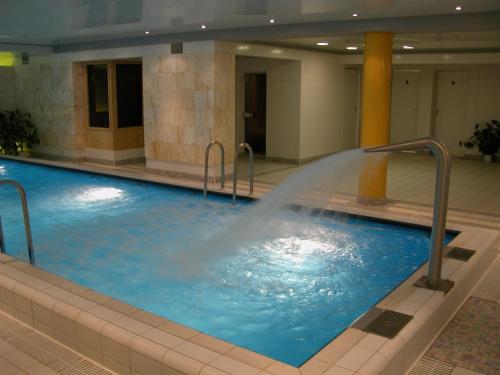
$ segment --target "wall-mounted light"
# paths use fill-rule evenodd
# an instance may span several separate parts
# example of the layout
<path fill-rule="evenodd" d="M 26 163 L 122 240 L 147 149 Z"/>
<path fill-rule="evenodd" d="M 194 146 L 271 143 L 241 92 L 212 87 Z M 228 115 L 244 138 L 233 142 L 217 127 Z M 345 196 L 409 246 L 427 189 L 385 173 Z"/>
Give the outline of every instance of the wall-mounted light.
<path fill-rule="evenodd" d="M 147 29 L 145 32 L 146 35 L 149 35 L 150 33 Z"/>
<path fill-rule="evenodd" d="M 327 42 L 317 42 L 316 45 L 321 46 L 327 46 L 330 44 Z"/>
<path fill-rule="evenodd" d="M 407 45 L 403 45 L 403 49 L 408 50 L 412 50 L 416 48 L 413 46 Z"/>
<path fill-rule="evenodd" d="M 349 50 L 358 50 L 358 47 L 356 46 L 347 46 L 346 49 Z"/>
<path fill-rule="evenodd" d="M 201 27 L 201 29 L 206 29 L 206 25 L 204 24 L 202 24 Z"/>
<path fill-rule="evenodd" d="M 7 67 L 9 67 L 14 66 L 15 62 L 15 54 L 11 52 L 1 52 L 0 50 L 0 66 Z"/>
<path fill-rule="evenodd" d="M 277 21 L 273 18 L 271 18 L 269 21 L 269 23 L 273 24 Z"/>
<path fill-rule="evenodd" d="M 240 45 L 236 48 L 241 51 L 249 50 L 251 48 L 247 45 Z"/>
<path fill-rule="evenodd" d="M 352 17 L 357 17 L 360 15 L 356 12 L 354 12 L 353 14 L 352 12 Z"/>
<path fill-rule="evenodd" d="M 456 11 L 461 11 L 463 9 L 461 5 L 457 5 L 455 8 Z"/>

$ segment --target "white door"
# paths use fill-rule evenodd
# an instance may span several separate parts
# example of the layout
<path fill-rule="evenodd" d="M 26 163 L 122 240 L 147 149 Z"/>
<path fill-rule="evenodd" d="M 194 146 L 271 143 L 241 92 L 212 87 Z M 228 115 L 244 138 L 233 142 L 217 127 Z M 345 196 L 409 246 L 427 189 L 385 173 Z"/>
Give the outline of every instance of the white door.
<path fill-rule="evenodd" d="M 343 149 L 349 149 L 358 147 L 358 117 L 359 95 L 359 72 L 357 69 L 347 68 L 345 70 L 345 89 L 344 114 L 345 112 L 343 135 Z"/>
<path fill-rule="evenodd" d="M 392 87 L 391 120 L 390 139 L 391 143 L 399 142 L 414 139 L 418 137 L 418 119 L 419 95 L 420 75 L 420 71 L 409 71 L 393 70 Z"/>
<path fill-rule="evenodd" d="M 469 79 L 468 72 L 452 72 L 442 71 L 437 73 L 437 85 L 434 114 L 434 136 L 441 140 L 447 145 L 451 155 L 459 156 L 463 154 L 463 150 L 459 145 L 459 141 L 467 137 L 466 130 L 466 121 Z"/>

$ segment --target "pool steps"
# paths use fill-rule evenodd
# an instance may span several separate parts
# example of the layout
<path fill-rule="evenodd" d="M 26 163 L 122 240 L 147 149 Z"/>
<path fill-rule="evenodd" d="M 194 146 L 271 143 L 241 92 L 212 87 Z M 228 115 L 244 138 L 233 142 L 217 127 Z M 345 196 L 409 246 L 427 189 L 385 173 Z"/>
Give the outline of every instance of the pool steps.
<path fill-rule="evenodd" d="M 232 184 L 233 188 L 232 193 L 232 198 L 233 206 L 236 202 L 236 196 L 238 180 L 237 175 L 238 177 L 237 170 L 237 161 L 241 151 L 246 149 L 249 153 L 248 169 L 249 189 L 249 194 L 253 193 L 254 180 L 253 167 L 253 162 L 254 156 L 252 147 L 247 143 L 241 143 L 238 147 L 235 153 L 233 163 L 233 169 Z"/>
<path fill-rule="evenodd" d="M 10 185 L 15 187 L 18 192 L 20 196 L 22 206 L 24 225 L 26 239 L 30 264 L 33 265 L 35 264 L 35 256 L 34 252 L 30 221 L 29 213 L 26 195 L 25 189 L 17 181 L 11 180 L 0 180 L 0 185 Z M 1 225 L 1 219 L 0 222 L 0 249 L 2 254 L 6 252 L 2 226 Z"/>
<path fill-rule="evenodd" d="M 409 369 L 461 305 L 496 256 L 500 237 L 497 231 L 479 228 L 456 226 L 450 229 L 462 231 L 450 245 L 475 250 L 475 254 L 467 262 L 449 258 L 444 258 L 442 276 L 452 280 L 457 284 L 449 293 L 413 287 L 413 283 L 426 272 L 427 264 L 422 267 L 379 303 L 377 307 L 410 315 L 414 317 L 394 339 L 388 339 L 350 327 L 298 369 L 294 367 L 204 334 L 73 283 L 59 276 L 49 273 L 3 254 L 0 255 L 0 310 L 47 335 L 100 364 L 120 374 L 135 375 L 168 375 L 172 374 L 223 375 L 268 374 L 337 375 L 402 374 Z"/>
<path fill-rule="evenodd" d="M 221 189 L 224 189 L 225 181 L 225 174 L 224 170 L 225 160 L 225 153 L 223 144 L 217 141 L 213 140 L 206 146 L 205 154 L 204 175 L 204 191 L 203 189 L 204 198 L 207 199 L 208 181 L 209 156 L 211 148 L 215 145 L 218 145 L 220 151 L 221 171 L 221 175 L 220 179 L 221 185 Z"/>

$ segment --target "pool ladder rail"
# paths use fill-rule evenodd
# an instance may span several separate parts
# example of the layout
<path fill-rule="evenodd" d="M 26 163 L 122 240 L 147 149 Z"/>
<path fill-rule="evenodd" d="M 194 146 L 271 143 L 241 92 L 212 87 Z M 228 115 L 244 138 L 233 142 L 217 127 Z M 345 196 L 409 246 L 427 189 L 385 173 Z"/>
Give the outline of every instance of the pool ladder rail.
<path fill-rule="evenodd" d="M 204 189 L 203 193 L 205 199 L 207 199 L 208 179 L 208 172 L 209 156 L 211 148 L 215 145 L 219 146 L 221 157 L 221 181 L 220 179 L 221 185 L 221 189 L 223 189 L 225 184 L 225 175 L 224 170 L 225 158 L 225 154 L 223 144 L 215 140 L 213 140 L 206 146 L 205 157 L 204 180 Z"/>
<path fill-rule="evenodd" d="M 27 202 L 26 193 L 24 189 L 21 184 L 14 180 L 0 180 L 0 185 L 10 185 L 14 186 L 20 195 L 23 213 L 25 232 L 28 250 L 29 260 L 30 264 L 33 265 L 35 264 L 35 257 L 34 253 L 32 237 L 30 221 L 28 207 Z M 6 253 L 5 243 L 1 221 L 0 217 L 0 249 L 1 253 Z"/>
<path fill-rule="evenodd" d="M 365 152 L 413 151 L 426 149 L 431 151 L 437 160 L 436 180 L 435 189 L 433 220 L 432 225 L 428 275 L 424 276 L 415 283 L 415 286 L 438 290 L 447 293 L 454 285 L 453 281 L 441 279 L 442 263 L 444 248 L 444 241 L 446 229 L 446 221 L 448 201 L 451 161 L 448 150 L 445 144 L 433 137 L 426 137 L 419 139 L 382 146 L 365 149 Z"/>
<path fill-rule="evenodd" d="M 238 147 L 235 152 L 233 164 L 233 187 L 232 198 L 233 206 L 236 202 L 237 180 L 237 161 L 241 151 L 246 149 L 249 153 L 248 173 L 249 183 L 249 194 L 253 194 L 253 178 L 254 180 L 253 171 L 253 151 L 251 147 L 248 143 L 241 143 Z"/>

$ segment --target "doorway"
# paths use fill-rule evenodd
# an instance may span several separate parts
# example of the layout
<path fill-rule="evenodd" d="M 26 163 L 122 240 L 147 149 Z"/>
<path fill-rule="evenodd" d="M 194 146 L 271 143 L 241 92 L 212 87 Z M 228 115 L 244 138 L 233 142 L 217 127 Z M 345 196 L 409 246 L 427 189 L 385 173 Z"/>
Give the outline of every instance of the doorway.
<path fill-rule="evenodd" d="M 457 156 L 462 155 L 463 151 L 459 145 L 460 140 L 468 136 L 466 128 L 467 107 L 469 80 L 469 73 L 465 71 L 441 71 L 437 73 L 435 101 L 433 115 L 434 130 L 433 132 L 434 136 L 444 142 L 447 146 L 451 155 Z"/>
<path fill-rule="evenodd" d="M 256 154 L 266 154 L 266 103 L 267 81 L 267 77 L 265 73 L 245 73 L 245 107 L 244 111 L 245 125 L 245 142 L 248 143 Z"/>
<path fill-rule="evenodd" d="M 415 71 L 406 70 L 393 70 L 392 91 L 391 118 L 390 142 L 393 143 L 414 139 L 418 137 L 418 120 L 419 98 L 420 71 Z"/>

